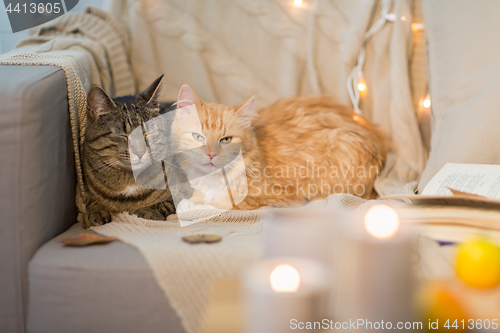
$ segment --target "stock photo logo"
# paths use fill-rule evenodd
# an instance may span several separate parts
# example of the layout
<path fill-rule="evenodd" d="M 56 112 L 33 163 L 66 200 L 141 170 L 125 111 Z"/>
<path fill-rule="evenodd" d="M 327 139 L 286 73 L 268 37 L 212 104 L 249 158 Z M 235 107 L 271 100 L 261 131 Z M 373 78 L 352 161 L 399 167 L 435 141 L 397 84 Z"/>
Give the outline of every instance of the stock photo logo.
<path fill-rule="evenodd" d="M 190 105 L 166 113 L 150 120 L 132 131 L 128 138 L 130 161 L 136 185 L 141 188 L 160 190 L 168 188 L 171 192 L 181 226 L 184 226 L 204 221 L 231 209 L 244 200 L 248 193 L 248 189 L 244 162 L 240 146 L 227 140 L 211 142 L 205 139 L 201 133 L 201 125 L 195 105 Z M 207 187 L 209 195 L 202 195 L 200 190 L 206 191 Z M 199 133 L 193 132 L 192 128 L 197 128 Z M 191 124 L 191 129 L 185 124 Z"/>
<path fill-rule="evenodd" d="M 7 13 L 12 31 L 14 33 L 29 29 L 50 21 L 63 15 L 71 10 L 78 4 L 79 0 L 4 0 L 5 9 Z"/>

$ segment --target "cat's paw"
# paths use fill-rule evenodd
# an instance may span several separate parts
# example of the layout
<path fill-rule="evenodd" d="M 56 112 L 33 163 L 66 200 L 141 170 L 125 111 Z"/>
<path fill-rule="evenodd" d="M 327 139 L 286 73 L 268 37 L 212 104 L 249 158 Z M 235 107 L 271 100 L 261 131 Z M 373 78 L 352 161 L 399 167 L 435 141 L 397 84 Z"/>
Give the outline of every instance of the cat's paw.
<path fill-rule="evenodd" d="M 162 221 L 166 220 L 166 218 L 161 212 L 154 210 L 150 208 L 144 208 L 138 210 L 134 212 L 134 214 L 141 218 L 152 220 L 157 220 Z"/>
<path fill-rule="evenodd" d="M 187 212 L 191 210 L 192 210 L 195 205 L 194 204 L 191 200 L 187 199 L 184 199 L 180 201 L 176 208 L 176 213 L 179 214 Z"/>
<path fill-rule="evenodd" d="M 87 229 L 93 226 L 95 226 L 102 225 L 111 221 L 111 214 L 106 210 L 93 210 L 91 209 L 84 214 L 83 225 L 84 228 Z"/>
<path fill-rule="evenodd" d="M 253 210 L 262 207 L 262 203 L 260 202 L 256 199 L 252 197 L 247 197 L 235 207 L 232 209 L 237 210 Z"/>

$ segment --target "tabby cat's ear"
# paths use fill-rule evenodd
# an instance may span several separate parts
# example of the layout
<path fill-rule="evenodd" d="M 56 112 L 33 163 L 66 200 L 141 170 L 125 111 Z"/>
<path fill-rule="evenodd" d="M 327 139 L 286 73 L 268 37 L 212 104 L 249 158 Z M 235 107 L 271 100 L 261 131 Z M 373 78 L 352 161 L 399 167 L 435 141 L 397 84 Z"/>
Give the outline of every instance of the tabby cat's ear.
<path fill-rule="evenodd" d="M 238 114 L 243 121 L 243 122 L 246 126 L 250 126 L 252 123 L 254 119 L 258 117 L 258 115 L 255 111 L 255 105 L 256 95 L 252 97 L 241 106 L 236 112 L 237 116 Z"/>
<path fill-rule="evenodd" d="M 90 90 L 87 96 L 87 100 L 88 110 L 90 116 L 92 120 L 96 120 L 102 115 L 107 113 L 117 106 L 101 87 L 93 86 Z"/>
<path fill-rule="evenodd" d="M 161 75 L 160 77 L 155 80 L 152 84 L 141 93 L 140 92 L 140 96 L 144 98 L 146 102 L 146 104 L 155 104 L 157 101 L 158 97 L 160 93 L 160 86 L 163 79 L 164 75 Z"/>
<path fill-rule="evenodd" d="M 194 92 L 190 86 L 186 84 L 183 84 L 178 94 L 177 107 L 179 109 L 189 105 L 195 105 L 197 109 L 200 107 L 201 103 L 199 99 Z"/>

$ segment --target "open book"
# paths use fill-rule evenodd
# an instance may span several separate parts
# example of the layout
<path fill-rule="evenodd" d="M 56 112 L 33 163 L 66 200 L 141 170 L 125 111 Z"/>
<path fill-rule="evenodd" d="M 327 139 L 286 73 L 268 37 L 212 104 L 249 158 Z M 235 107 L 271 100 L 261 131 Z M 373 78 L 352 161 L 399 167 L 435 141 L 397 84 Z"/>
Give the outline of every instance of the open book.
<path fill-rule="evenodd" d="M 486 229 L 500 230 L 500 165 L 463 164 L 447 163 L 430 181 L 424 189 L 421 195 L 411 196 L 389 196 L 382 199 L 404 199 L 412 204 L 397 210 L 401 219 L 408 222 L 440 224 L 448 224 L 470 226 Z"/>

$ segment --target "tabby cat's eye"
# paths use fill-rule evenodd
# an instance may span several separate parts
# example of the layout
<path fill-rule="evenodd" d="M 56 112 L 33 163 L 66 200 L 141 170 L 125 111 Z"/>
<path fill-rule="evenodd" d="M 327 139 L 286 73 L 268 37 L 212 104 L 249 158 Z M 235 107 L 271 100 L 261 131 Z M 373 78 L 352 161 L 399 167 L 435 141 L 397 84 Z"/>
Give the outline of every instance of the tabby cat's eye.
<path fill-rule="evenodd" d="M 200 142 L 204 141 L 204 137 L 201 135 L 197 133 L 192 133 L 193 136 L 195 140 L 200 141 Z"/>
<path fill-rule="evenodd" d="M 221 139 L 220 140 L 221 143 L 226 143 L 226 144 L 231 142 L 232 138 L 231 136 L 227 136 L 229 137 L 225 137 Z"/>

